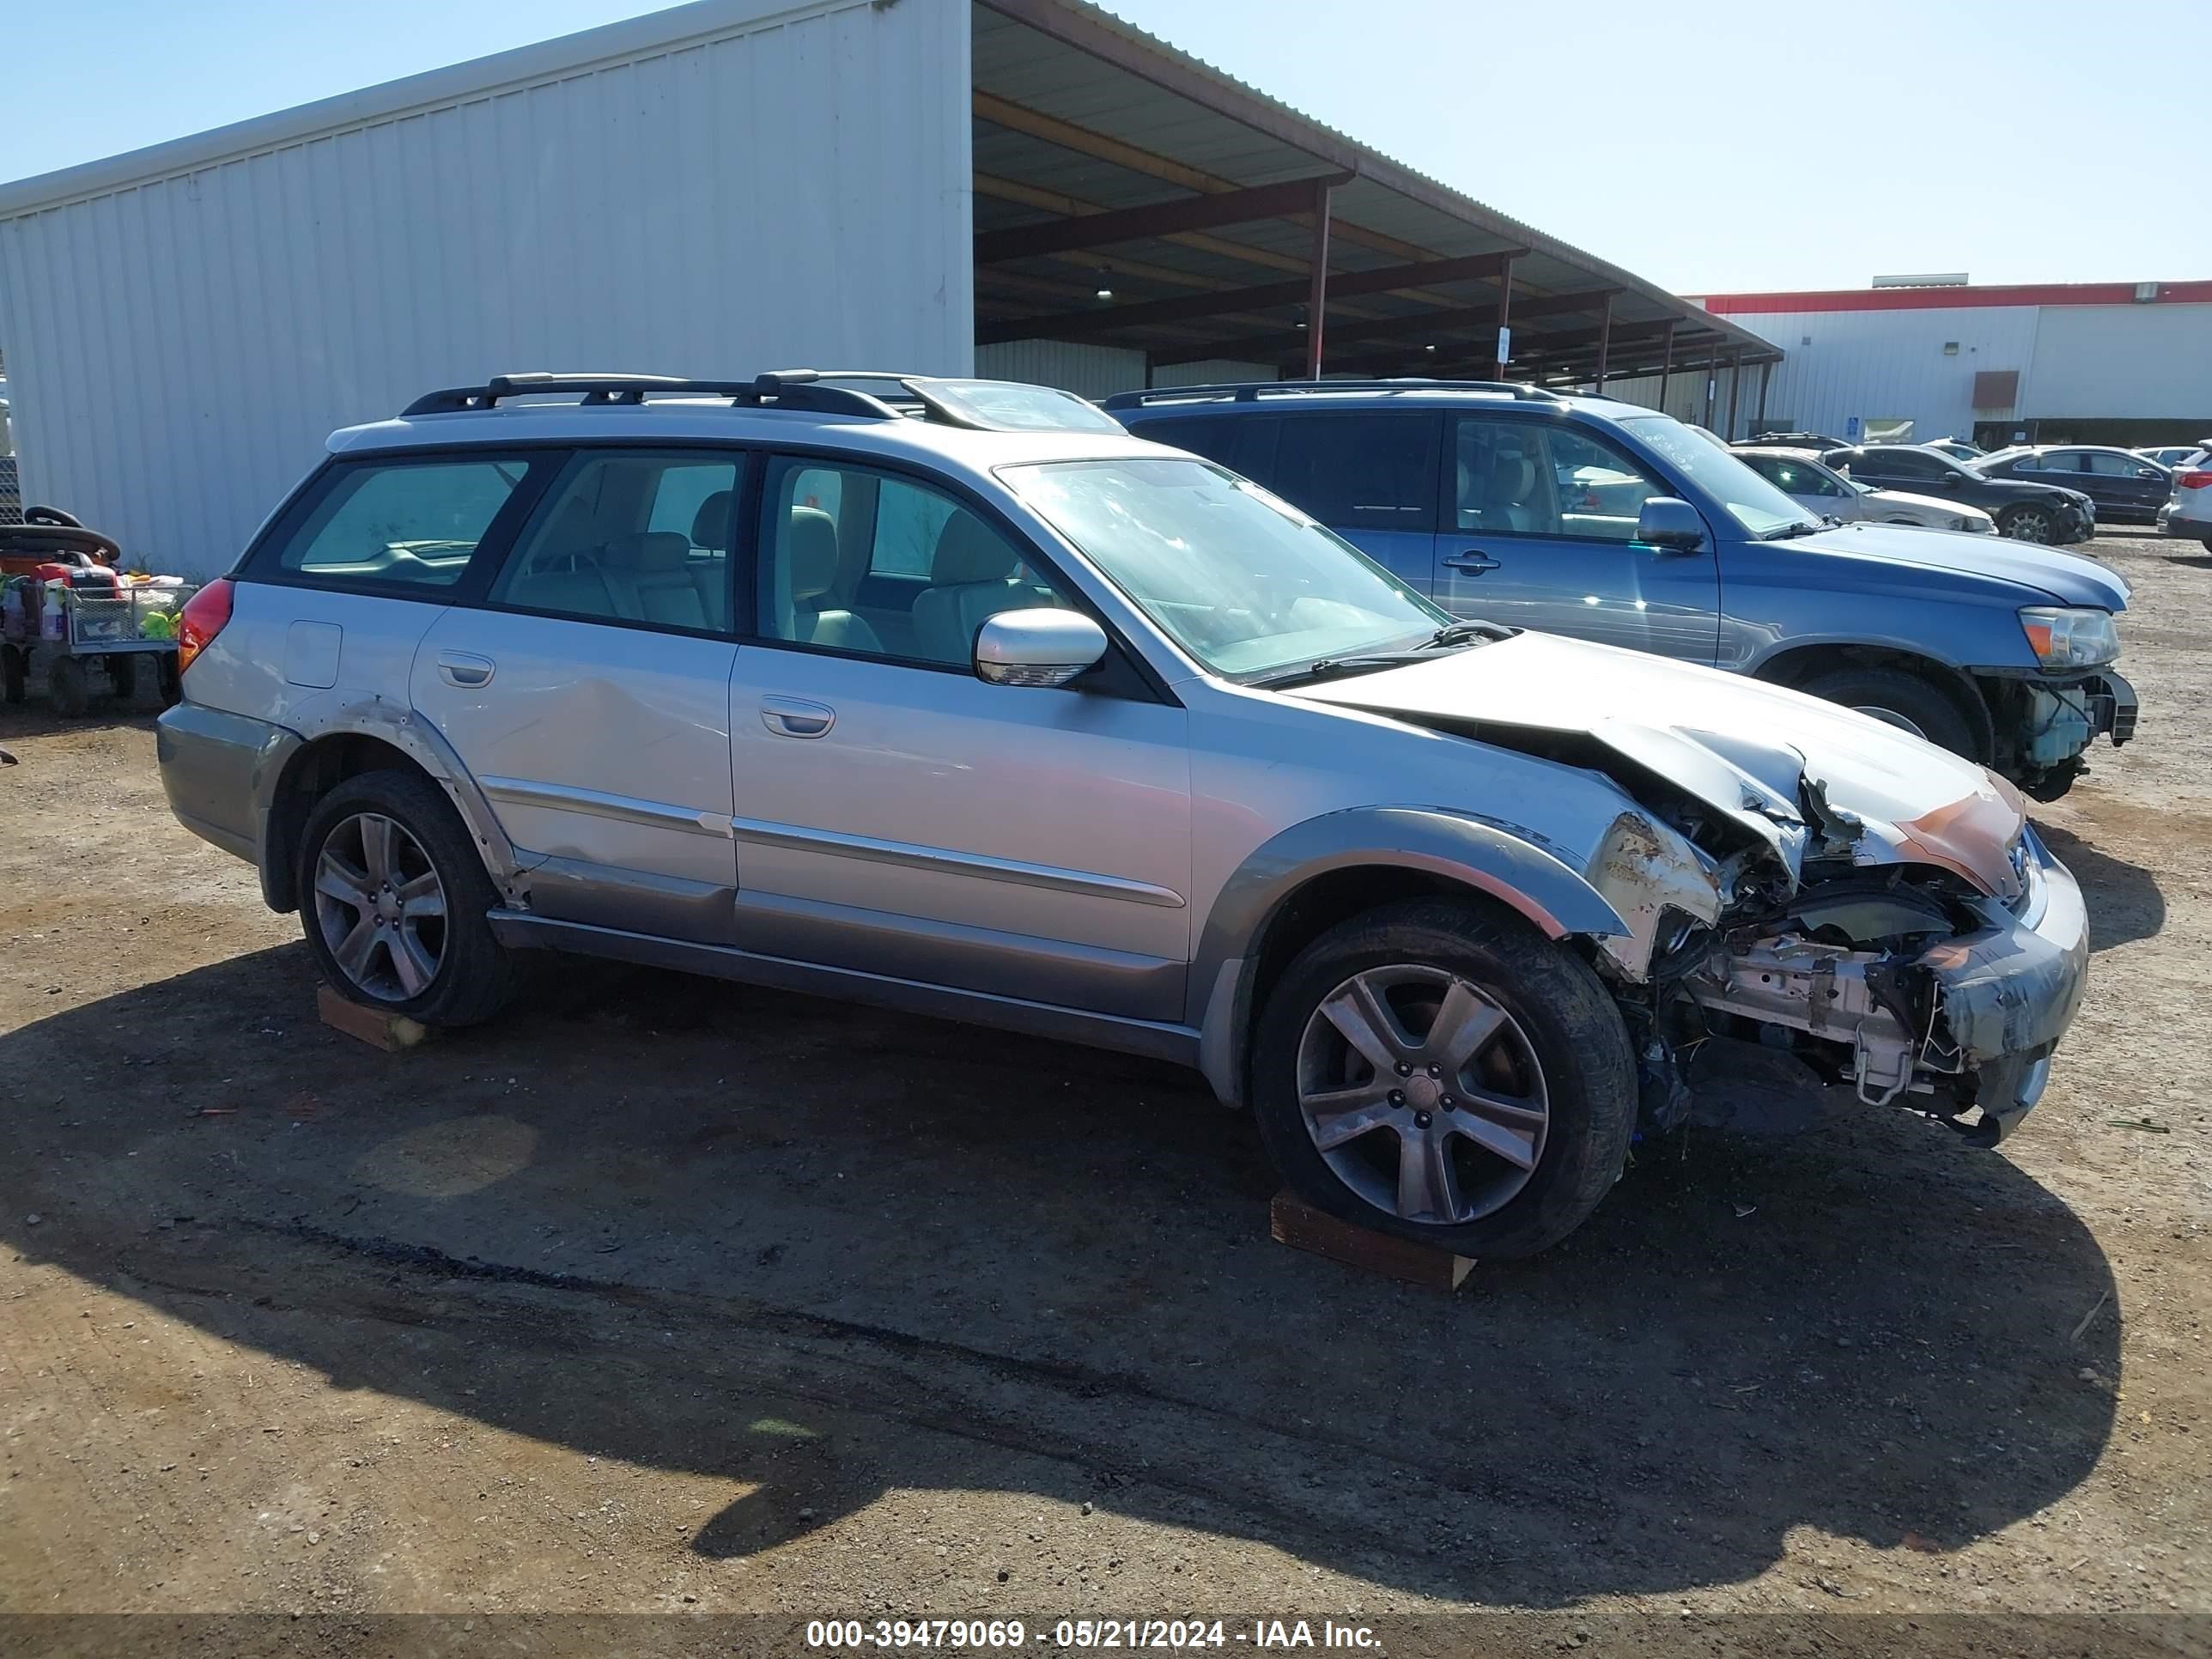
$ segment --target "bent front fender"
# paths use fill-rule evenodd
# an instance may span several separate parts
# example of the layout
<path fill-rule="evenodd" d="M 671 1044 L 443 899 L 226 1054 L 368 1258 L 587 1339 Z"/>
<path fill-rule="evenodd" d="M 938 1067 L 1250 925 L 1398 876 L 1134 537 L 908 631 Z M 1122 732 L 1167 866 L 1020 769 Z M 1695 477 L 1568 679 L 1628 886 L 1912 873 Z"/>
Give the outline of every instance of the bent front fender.
<path fill-rule="evenodd" d="M 1336 871 L 1363 867 L 1419 871 L 1481 891 L 1515 910 L 1550 937 L 1624 938 L 1632 931 L 1614 908 L 1571 864 L 1540 844 L 1534 832 L 1434 806 L 1352 808 L 1312 818 L 1283 830 L 1253 852 L 1228 880 L 1211 908 L 1188 982 L 1187 1019 L 1200 1030 L 1200 1069 L 1224 1103 L 1242 1103 L 1258 945 L 1290 898 L 1311 881 Z"/>

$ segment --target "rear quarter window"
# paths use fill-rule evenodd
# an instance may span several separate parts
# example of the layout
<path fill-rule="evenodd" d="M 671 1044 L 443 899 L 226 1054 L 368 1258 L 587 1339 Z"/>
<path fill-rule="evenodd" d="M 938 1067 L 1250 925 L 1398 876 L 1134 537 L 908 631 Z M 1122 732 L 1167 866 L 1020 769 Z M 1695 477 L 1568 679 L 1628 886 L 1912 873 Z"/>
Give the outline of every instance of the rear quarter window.
<path fill-rule="evenodd" d="M 331 469 L 290 514 L 274 542 L 254 562 L 257 568 L 320 586 L 447 589 L 459 585 L 540 461 L 528 454 L 489 454 L 349 462 Z"/>

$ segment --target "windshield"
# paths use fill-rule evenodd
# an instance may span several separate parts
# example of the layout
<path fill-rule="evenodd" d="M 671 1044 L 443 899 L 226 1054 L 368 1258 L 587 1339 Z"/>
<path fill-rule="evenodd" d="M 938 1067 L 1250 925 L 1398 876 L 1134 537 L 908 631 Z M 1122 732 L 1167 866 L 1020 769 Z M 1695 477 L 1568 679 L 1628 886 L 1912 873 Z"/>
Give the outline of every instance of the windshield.
<path fill-rule="evenodd" d="M 1313 660 L 1421 643 L 1451 618 L 1309 516 L 1219 467 L 1196 459 L 1135 459 L 1007 466 L 1000 475 L 1021 499 L 1053 525 L 1161 629 L 1208 669 L 1228 677 L 1254 676 Z"/>
<path fill-rule="evenodd" d="M 1621 422 L 1718 501 L 1747 532 L 1761 538 L 1794 526 L 1820 526 L 1804 508 L 1729 452 L 1713 447 L 1668 416 L 1656 415 L 1626 417 Z"/>

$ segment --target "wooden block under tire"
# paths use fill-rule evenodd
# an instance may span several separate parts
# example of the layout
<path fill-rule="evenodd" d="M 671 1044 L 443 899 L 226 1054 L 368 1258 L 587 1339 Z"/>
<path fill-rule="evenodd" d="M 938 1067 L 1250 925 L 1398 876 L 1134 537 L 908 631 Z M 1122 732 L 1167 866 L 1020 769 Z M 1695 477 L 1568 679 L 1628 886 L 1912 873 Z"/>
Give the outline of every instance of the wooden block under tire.
<path fill-rule="evenodd" d="M 384 1012 L 344 999 L 327 983 L 318 984 L 317 1012 L 323 1022 L 333 1029 L 388 1052 L 403 1052 L 429 1040 L 434 1034 L 429 1028 L 407 1017 Z"/>
<path fill-rule="evenodd" d="M 1474 1259 L 1358 1226 L 1322 1212 L 1285 1191 L 1277 1193 L 1270 1206 L 1270 1234 L 1276 1241 L 1363 1269 L 1407 1282 L 1449 1291 L 1458 1288 L 1475 1263 Z"/>

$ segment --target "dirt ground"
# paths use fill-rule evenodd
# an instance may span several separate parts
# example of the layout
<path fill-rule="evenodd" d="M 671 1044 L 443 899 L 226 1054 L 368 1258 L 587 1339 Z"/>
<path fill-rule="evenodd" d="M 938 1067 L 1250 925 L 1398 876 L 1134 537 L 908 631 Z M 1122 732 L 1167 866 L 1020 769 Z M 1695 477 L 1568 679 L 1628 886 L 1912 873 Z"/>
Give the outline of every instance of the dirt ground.
<path fill-rule="evenodd" d="M 1023 1618 L 1036 1647 L 1058 1618 L 1223 1617 L 1349 1620 L 1395 1633 L 1389 1650 L 1560 1648 L 1695 1632 L 1687 1650 L 1831 1651 L 1854 1638 L 1899 1651 L 2204 1651 L 2212 1613 L 2212 1430 L 2208 1430 L 2212 933 L 2212 562 L 2186 544 L 2106 536 L 2095 547 L 2136 585 L 2122 663 L 2144 696 L 2142 736 L 2040 817 L 2090 892 L 2096 949 L 2092 990 L 2041 1108 L 2000 1152 L 1977 1152 L 1919 1118 L 1869 1111 L 1789 1143 L 1695 1136 L 1646 1151 L 1593 1223 L 1540 1261 L 1478 1269 L 1455 1297 L 1379 1281 L 1267 1241 L 1268 1176 L 1250 1127 L 1170 1067 L 833 1004 L 625 969 L 568 964 L 495 1026 L 388 1057 L 322 1027 L 297 922 L 264 911 L 252 872 L 178 829 L 160 797 L 148 708 L 58 723 L 39 703 L 0 713 L 0 1612 L 301 1614 L 331 1651 L 374 1647 L 383 1613 L 750 1614 L 721 1650 L 796 1650 L 807 1618 Z"/>

